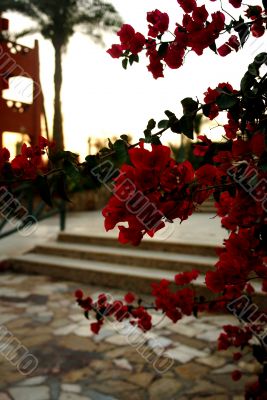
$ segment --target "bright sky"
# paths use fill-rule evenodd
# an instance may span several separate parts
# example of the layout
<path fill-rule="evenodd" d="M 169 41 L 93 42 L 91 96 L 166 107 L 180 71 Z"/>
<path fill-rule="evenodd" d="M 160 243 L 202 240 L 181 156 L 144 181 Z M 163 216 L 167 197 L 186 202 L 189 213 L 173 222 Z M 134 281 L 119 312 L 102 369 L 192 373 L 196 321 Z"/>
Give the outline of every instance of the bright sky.
<path fill-rule="evenodd" d="M 153 118 L 158 121 L 164 117 L 164 110 L 168 109 L 179 114 L 180 106 L 179 101 L 188 96 L 196 96 L 200 98 L 208 86 L 215 87 L 220 82 L 228 81 L 238 88 L 240 80 L 246 70 L 248 62 L 252 61 L 256 54 L 267 49 L 264 45 L 264 38 L 250 40 L 242 51 L 237 54 L 233 53 L 224 59 L 213 54 L 210 50 L 206 50 L 205 55 L 200 57 L 194 54 L 189 54 L 183 67 L 178 70 L 166 70 L 164 79 L 154 80 L 151 74 L 146 70 L 147 61 L 145 56 L 141 56 L 141 62 L 126 71 L 122 69 L 120 61 L 112 59 L 105 51 L 113 43 L 118 43 L 117 35 L 106 35 L 106 48 L 95 45 L 86 35 L 77 32 L 71 40 L 64 58 L 63 65 L 64 81 L 62 95 L 66 149 L 80 153 L 83 158 L 88 152 L 88 138 L 105 138 L 129 133 L 136 139 L 142 137 L 142 133 L 149 119 Z M 147 34 L 146 12 L 157 8 L 170 14 L 173 26 L 175 22 L 181 20 L 181 12 L 176 0 L 148 0 L 144 1 L 122 0 L 111 0 L 123 18 L 124 22 L 132 25 L 143 34 Z M 50 127 L 52 123 L 53 101 L 53 81 L 54 59 L 53 49 L 50 43 L 42 39 L 40 34 L 22 39 L 21 44 L 32 46 L 34 38 L 40 39 L 41 77 L 47 113 Z M 10 21 L 10 31 L 17 31 L 29 27 L 29 20 L 17 14 L 8 14 Z M 173 132 L 165 136 L 166 141 L 180 142 Z M 209 10 L 217 11 L 219 7 L 219 1 L 213 3 L 208 2 Z M 225 0 L 226 7 L 232 14 L 236 14 L 236 10 Z M 258 0 L 248 2 L 252 4 L 259 4 Z"/>

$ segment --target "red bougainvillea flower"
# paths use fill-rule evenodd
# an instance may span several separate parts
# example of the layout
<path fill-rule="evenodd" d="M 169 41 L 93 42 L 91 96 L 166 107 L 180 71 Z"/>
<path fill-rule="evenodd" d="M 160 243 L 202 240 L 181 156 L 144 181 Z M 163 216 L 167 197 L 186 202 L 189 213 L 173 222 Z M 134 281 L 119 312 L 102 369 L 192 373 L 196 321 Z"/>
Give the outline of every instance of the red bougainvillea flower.
<path fill-rule="evenodd" d="M 111 55 L 111 57 L 116 58 L 120 58 L 122 56 L 123 52 L 122 46 L 117 44 L 113 44 L 111 48 L 108 51 L 107 49 L 107 53 Z"/>
<path fill-rule="evenodd" d="M 129 156 L 131 165 L 126 164 L 122 166 L 120 174 L 115 181 L 115 187 L 114 194 L 103 211 L 105 219 L 105 226 L 106 230 L 112 229 L 119 223 L 119 240 L 122 243 L 131 243 L 135 245 L 139 244 L 145 234 L 152 236 L 160 229 L 165 226 L 164 218 L 170 221 L 177 218 L 184 220 L 192 213 L 194 208 L 192 200 L 188 199 L 187 190 L 194 180 L 194 170 L 190 162 L 186 161 L 182 163 L 178 163 L 170 157 L 170 151 L 169 147 L 158 145 L 152 145 L 151 151 L 144 148 L 144 144 L 141 142 L 138 147 L 129 150 Z"/>
<path fill-rule="evenodd" d="M 118 58 L 123 54 L 123 50 L 128 50 L 133 54 L 137 54 L 141 51 L 142 51 L 144 44 L 145 46 L 146 41 L 145 37 L 140 33 L 139 32 L 135 32 L 134 28 L 130 25 L 128 24 L 124 24 L 118 32 L 117 35 L 119 36 L 121 43 L 121 45 L 112 45 L 112 46 L 107 52 L 114 58 Z"/>
<path fill-rule="evenodd" d="M 232 376 L 233 381 L 237 381 L 241 379 L 242 378 L 242 374 L 241 371 L 237 370 L 236 370 L 234 371 L 233 371 L 231 376 Z"/>
<path fill-rule="evenodd" d="M 180 286 L 186 285 L 190 283 L 194 280 L 199 276 L 199 271 L 195 270 L 191 270 L 193 271 L 180 273 L 176 275 L 175 276 L 175 283 L 178 285 L 182 285 Z"/>
<path fill-rule="evenodd" d="M 240 8 L 242 4 L 242 0 L 229 0 L 229 2 L 232 6 L 236 8 Z"/>
<path fill-rule="evenodd" d="M 191 13 L 197 6 L 196 0 L 177 0 L 178 3 L 181 7 L 186 13 Z"/>
<path fill-rule="evenodd" d="M 6 148 L 4 148 L 0 150 L 0 165 L 2 165 L 7 162 L 9 161 L 10 157 L 10 153 L 8 149 Z"/>
<path fill-rule="evenodd" d="M 199 135 L 197 138 L 203 143 L 194 145 L 194 150 L 193 152 L 195 156 L 200 157 L 204 157 L 209 149 L 212 143 L 213 142 L 209 139 L 208 139 L 206 135 Z"/>
<path fill-rule="evenodd" d="M 135 300 L 135 295 L 132 293 L 131 292 L 127 293 L 124 297 L 125 301 L 130 304 L 134 302 Z"/>
<path fill-rule="evenodd" d="M 147 20 L 149 23 L 149 29 L 148 36 L 155 38 L 160 34 L 162 34 L 168 30 L 169 24 L 169 17 L 167 13 L 163 13 L 157 9 L 155 10 L 147 13 Z"/>

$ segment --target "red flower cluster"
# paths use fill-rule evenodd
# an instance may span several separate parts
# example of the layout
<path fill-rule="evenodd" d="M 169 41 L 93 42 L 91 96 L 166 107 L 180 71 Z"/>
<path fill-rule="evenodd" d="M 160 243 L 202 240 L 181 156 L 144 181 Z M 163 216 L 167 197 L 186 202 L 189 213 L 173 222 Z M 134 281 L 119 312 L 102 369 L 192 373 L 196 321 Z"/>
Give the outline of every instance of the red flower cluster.
<path fill-rule="evenodd" d="M 107 52 L 114 58 L 119 58 L 123 53 L 123 51 L 128 50 L 133 54 L 135 55 L 142 51 L 144 45 L 145 45 L 146 41 L 145 37 L 140 33 L 139 32 L 135 32 L 134 28 L 130 25 L 128 24 L 123 24 L 119 32 L 116 34 L 120 37 L 121 45 L 113 45 Z"/>
<path fill-rule="evenodd" d="M 54 146 L 54 143 L 49 143 L 46 138 L 40 137 L 39 145 L 33 146 L 28 146 L 25 144 L 23 144 L 21 150 L 21 154 L 17 155 L 14 159 L 10 161 L 10 154 L 8 150 L 4 147 L 0 152 L 0 175 L 5 176 L 5 166 L 9 166 L 7 170 L 9 174 L 12 172 L 15 178 L 28 179 L 32 179 L 36 178 L 38 170 L 43 167 L 42 159 L 42 155 L 45 154 L 46 150 Z"/>
<path fill-rule="evenodd" d="M 132 26 L 125 24 L 118 33 L 121 40 L 121 45 L 115 44 L 107 52 L 114 58 L 118 58 L 122 56 L 130 56 L 123 51 L 126 50 L 133 54 L 138 54 L 142 49 L 146 48 L 146 54 L 149 59 L 148 69 L 153 75 L 155 79 L 163 77 L 164 64 L 173 69 L 180 68 L 183 62 L 186 50 L 193 50 L 196 54 L 201 55 L 206 48 L 216 49 L 216 41 L 225 28 L 225 14 L 220 11 L 210 14 L 207 10 L 205 5 L 199 6 L 196 0 L 176 0 L 185 13 L 181 24 L 176 23 L 176 28 L 173 34 L 174 40 L 169 42 L 165 42 L 161 40 L 162 35 L 169 29 L 169 18 L 168 14 L 162 12 L 157 9 L 147 13 L 148 28 L 149 28 L 147 40 L 141 33 L 136 33 Z M 266 27 L 266 19 L 260 6 L 250 6 L 244 15 L 256 22 L 251 25 L 251 32 L 253 36 L 259 37 L 264 34 Z M 236 35 L 231 35 L 228 41 L 222 45 L 217 50 L 218 54 L 224 57 L 234 50 L 237 52 L 240 48 L 240 41 Z M 230 4 L 236 8 L 240 8 L 242 0 L 229 0 Z M 159 44 L 156 39 L 160 40 Z"/>
<path fill-rule="evenodd" d="M 126 164 L 122 166 L 119 177 L 115 179 L 115 188 L 114 193 L 108 204 L 103 211 L 103 215 L 105 218 L 105 226 L 106 230 L 113 229 L 118 223 L 127 222 L 129 226 L 119 225 L 120 234 L 118 239 L 123 243 L 131 243 L 138 246 L 145 233 L 152 237 L 159 229 L 164 227 L 164 219 L 170 221 L 177 218 L 181 220 L 185 220 L 191 215 L 194 208 L 193 201 L 188 197 L 189 189 L 189 185 L 194 181 L 194 171 L 192 165 L 187 161 L 179 164 L 170 157 L 170 148 L 160 145 L 152 145 L 151 151 L 145 149 L 142 141 L 138 148 L 134 148 L 129 151 L 131 165 Z"/>
<path fill-rule="evenodd" d="M 189 288 L 180 289 L 175 292 L 171 291 L 170 286 L 170 282 L 167 280 L 163 280 L 159 283 L 152 283 L 152 294 L 155 298 L 155 303 L 156 309 L 164 312 L 166 316 L 174 322 L 176 322 L 181 319 L 185 315 L 191 315 L 194 307 L 195 291 Z M 185 279 L 188 283 L 190 279 Z M 196 278 L 193 277 L 191 280 Z"/>

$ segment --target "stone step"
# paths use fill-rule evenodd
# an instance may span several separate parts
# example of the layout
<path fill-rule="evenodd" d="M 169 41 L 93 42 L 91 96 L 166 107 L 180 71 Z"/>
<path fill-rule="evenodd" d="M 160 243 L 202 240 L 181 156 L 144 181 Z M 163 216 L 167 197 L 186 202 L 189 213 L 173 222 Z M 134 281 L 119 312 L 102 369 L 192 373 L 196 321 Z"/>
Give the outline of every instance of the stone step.
<path fill-rule="evenodd" d="M 15 271 L 35 274 L 48 275 L 58 279 L 87 283 L 91 285 L 104 286 L 108 288 L 115 288 L 132 291 L 138 294 L 151 294 L 151 282 L 158 282 L 164 279 L 173 280 L 175 273 L 172 271 L 157 269 L 144 268 L 136 266 L 126 266 L 113 264 L 104 262 L 85 260 L 40 254 L 30 253 L 20 256 L 14 257 L 10 260 L 11 268 Z M 193 285 L 197 290 L 197 295 L 205 296 L 208 300 L 211 296 L 204 284 L 204 275 L 200 275 Z M 253 298 L 259 306 L 266 306 L 266 296 L 259 293 L 259 284 L 252 284 L 257 291 Z"/>
<path fill-rule="evenodd" d="M 216 257 L 196 255 L 168 253 L 160 251 L 142 250 L 134 248 L 123 248 L 102 246 L 87 244 L 82 244 L 58 242 L 48 242 L 43 245 L 39 245 L 31 252 L 46 255 L 51 255 L 86 260 L 92 260 L 128 266 L 138 266 L 147 268 L 160 269 L 172 271 L 189 271 L 193 269 L 197 269 L 203 273 L 209 270 L 212 270 L 217 260 Z"/>
<path fill-rule="evenodd" d="M 147 250 L 164 252 L 180 254 L 199 255 L 203 256 L 216 257 L 216 248 L 219 247 L 210 244 L 198 243 L 175 242 L 167 241 L 161 241 L 154 239 L 144 239 L 138 247 L 138 249 L 143 250 Z M 81 244 L 94 245 L 103 247 L 103 246 L 120 248 L 121 249 L 133 249 L 133 246 L 129 245 L 121 245 L 118 241 L 117 237 L 91 235 L 87 235 L 83 234 L 67 232 L 63 232 L 59 234 L 58 239 L 59 242 Z"/>

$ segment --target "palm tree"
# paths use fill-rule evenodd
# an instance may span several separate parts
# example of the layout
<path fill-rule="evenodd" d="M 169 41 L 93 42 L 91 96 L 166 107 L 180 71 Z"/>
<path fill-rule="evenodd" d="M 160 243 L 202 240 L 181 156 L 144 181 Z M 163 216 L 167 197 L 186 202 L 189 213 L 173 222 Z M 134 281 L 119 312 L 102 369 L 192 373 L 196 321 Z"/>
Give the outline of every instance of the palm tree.
<path fill-rule="evenodd" d="M 103 31 L 108 30 L 112 31 L 120 26 L 122 22 L 118 13 L 113 5 L 99 0 L 1 0 L 0 5 L 0 12 L 13 11 L 18 12 L 30 18 L 35 22 L 35 26 L 24 31 L 16 35 L 16 38 L 30 34 L 40 32 L 44 38 L 49 39 L 54 47 L 55 57 L 54 90 L 55 90 L 54 105 L 53 136 L 57 149 L 64 149 L 63 125 L 62 121 L 61 102 L 62 72 L 62 55 L 66 48 L 71 37 L 77 28 L 84 26 L 87 32 L 96 42 L 102 42 L 102 35 Z"/>

